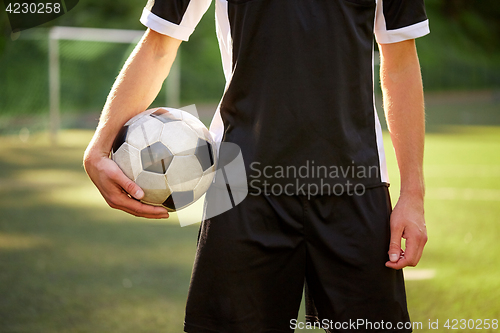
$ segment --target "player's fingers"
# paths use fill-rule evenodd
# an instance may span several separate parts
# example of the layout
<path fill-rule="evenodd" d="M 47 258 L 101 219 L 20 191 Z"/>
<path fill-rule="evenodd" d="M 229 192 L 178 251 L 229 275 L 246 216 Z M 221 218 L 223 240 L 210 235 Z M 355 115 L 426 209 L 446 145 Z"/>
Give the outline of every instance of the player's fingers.
<path fill-rule="evenodd" d="M 153 206 L 141 203 L 136 199 L 130 197 L 125 191 L 119 183 L 116 182 L 106 187 L 106 192 L 104 196 L 109 206 L 115 209 L 123 210 L 124 211 L 135 216 L 150 218 L 168 218 L 168 212 L 165 208 Z M 134 186 L 140 189 L 136 184 L 132 182 Z"/>
<path fill-rule="evenodd" d="M 427 240 L 426 234 L 417 232 L 408 236 L 406 240 L 405 257 L 407 266 L 416 266 L 420 260 L 423 252 L 423 249 Z"/>
<path fill-rule="evenodd" d="M 396 270 L 401 269 L 407 266 L 408 266 L 408 259 L 407 259 L 403 256 L 396 262 L 392 262 L 390 261 L 386 262 L 385 266 Z"/>
<path fill-rule="evenodd" d="M 386 266 L 393 269 L 400 269 L 406 266 L 405 250 L 404 252 L 402 248 L 399 254 L 399 258 L 397 262 L 387 261 L 385 264 Z"/>
<path fill-rule="evenodd" d="M 391 224 L 391 234 L 388 255 L 389 253 L 389 260 L 392 262 L 396 262 L 400 259 L 401 247 L 401 240 L 403 232 L 403 228 L 398 224 L 394 225 Z"/>
<path fill-rule="evenodd" d="M 135 198 L 139 200 L 144 196 L 144 192 L 143 191 L 136 183 L 131 180 L 117 167 L 116 169 L 111 172 L 110 178 L 119 186 L 126 192 Z"/>
<path fill-rule="evenodd" d="M 135 200 L 131 199 L 128 199 L 131 201 L 127 202 L 129 209 L 137 216 L 151 216 L 159 218 L 165 218 L 169 216 L 167 209 L 161 207 L 144 204 Z"/>
<path fill-rule="evenodd" d="M 404 258 L 405 260 L 405 266 L 414 266 L 418 263 L 419 257 L 418 251 L 419 251 L 418 247 L 418 243 L 414 238 L 410 237 L 409 236 L 406 240 L 406 245 Z"/>
<path fill-rule="evenodd" d="M 137 217 L 140 217 L 150 219 L 164 219 L 169 218 L 169 214 L 167 212 L 163 213 L 160 213 L 148 214 L 141 210 L 136 211 L 134 210 L 129 210 L 125 208 L 124 207 L 123 211 Z"/>
<path fill-rule="evenodd" d="M 138 200 L 144 196 L 142 189 L 125 175 L 118 166 L 117 164 L 107 157 L 103 157 L 98 161 L 87 161 L 85 165 L 87 173 L 98 189 L 110 207 L 124 211 L 135 216 L 150 218 L 168 218 L 168 212 L 165 208 L 152 206 L 140 203 Z M 127 193 L 133 196 L 133 200 Z"/>
<path fill-rule="evenodd" d="M 114 199 L 116 200 L 108 203 L 112 208 L 119 209 L 124 211 L 135 216 L 141 217 L 152 218 L 168 218 L 169 216 L 168 212 L 165 208 L 144 204 L 127 196 L 126 194 L 122 193 L 122 196 Z"/>
<path fill-rule="evenodd" d="M 421 235 L 417 233 L 406 236 L 406 245 L 405 252 L 401 251 L 402 255 L 397 262 L 387 262 L 386 265 L 387 267 L 395 269 L 401 269 L 408 266 L 413 267 L 417 265 L 422 255 L 424 246 L 427 240 L 426 234 Z"/>

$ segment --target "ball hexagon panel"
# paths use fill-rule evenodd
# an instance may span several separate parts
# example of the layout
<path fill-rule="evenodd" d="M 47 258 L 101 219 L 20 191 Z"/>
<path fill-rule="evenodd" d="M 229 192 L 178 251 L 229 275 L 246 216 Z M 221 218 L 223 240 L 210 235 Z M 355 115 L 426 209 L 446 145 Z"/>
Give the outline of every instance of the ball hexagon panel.
<path fill-rule="evenodd" d="M 180 121 L 183 119 L 177 115 L 173 113 L 173 112 L 163 108 L 160 108 L 150 114 L 150 116 L 159 120 L 163 123 L 166 123 L 174 121 Z"/>
<path fill-rule="evenodd" d="M 189 205 L 194 202 L 194 195 L 193 191 L 181 191 L 177 192 L 174 192 L 164 201 L 162 205 L 167 208 L 168 211 L 173 211 L 181 209 Z"/>
<path fill-rule="evenodd" d="M 165 174 L 171 163 L 173 158 L 173 155 L 167 147 L 160 142 L 155 142 L 155 143 L 141 150 L 140 154 L 141 156 L 142 167 L 144 170 L 149 171 L 154 173 Z"/>
<path fill-rule="evenodd" d="M 138 186 L 142 188 L 145 194 L 141 201 L 149 204 L 160 205 L 171 195 L 171 191 L 166 182 L 165 176 L 162 174 L 154 173 L 146 171 L 142 171 L 138 176 L 135 181 Z"/>
<path fill-rule="evenodd" d="M 118 165 L 127 177 L 134 181 L 139 174 L 142 170 L 140 154 L 139 150 L 131 146 L 127 143 L 123 143 L 117 151 L 113 153 L 112 158 Z"/>
<path fill-rule="evenodd" d="M 174 155 L 178 155 L 185 156 L 194 154 L 197 145 L 198 137 L 194 130 L 187 125 L 183 122 L 171 122 L 164 124 L 162 133 L 161 134 L 161 142 L 165 144 L 171 151 Z"/>
<path fill-rule="evenodd" d="M 208 142 L 202 139 L 198 138 L 197 146 L 195 151 L 195 155 L 197 158 L 201 166 L 203 171 L 205 171 L 214 165 L 214 158 L 213 154 L 212 145 Z"/>
<path fill-rule="evenodd" d="M 149 117 L 145 117 L 138 120 L 133 124 L 129 128 L 127 140 L 128 143 L 136 148 L 141 150 L 154 143 L 159 141 L 160 137 L 163 127 L 163 123 L 158 120 L 154 118 Z"/>
<path fill-rule="evenodd" d="M 194 190 L 194 195 L 196 200 L 202 196 L 208 189 L 212 183 L 215 175 L 215 166 L 204 172 L 202 177 L 197 185 Z"/>
<path fill-rule="evenodd" d="M 168 184 L 172 191 L 185 191 L 192 190 L 195 188 L 203 174 L 203 171 L 195 155 L 185 156 L 179 156 L 175 155 L 173 160 L 166 174 Z"/>

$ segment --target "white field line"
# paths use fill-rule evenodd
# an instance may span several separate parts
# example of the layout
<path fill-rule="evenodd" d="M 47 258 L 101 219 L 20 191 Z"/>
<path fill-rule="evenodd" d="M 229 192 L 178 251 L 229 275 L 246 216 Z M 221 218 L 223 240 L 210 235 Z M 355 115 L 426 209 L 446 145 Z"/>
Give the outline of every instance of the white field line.
<path fill-rule="evenodd" d="M 404 275 L 405 280 L 423 280 L 430 279 L 434 278 L 436 273 L 435 269 L 422 269 L 410 268 L 406 268 L 402 270 Z"/>

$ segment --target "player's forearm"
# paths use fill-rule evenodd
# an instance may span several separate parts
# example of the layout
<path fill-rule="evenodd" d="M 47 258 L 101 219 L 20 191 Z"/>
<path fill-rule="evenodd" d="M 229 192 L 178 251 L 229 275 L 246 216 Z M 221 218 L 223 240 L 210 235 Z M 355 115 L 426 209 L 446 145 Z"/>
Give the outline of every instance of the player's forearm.
<path fill-rule="evenodd" d="M 132 53 L 122 69 L 112 88 L 102 112 L 97 130 L 86 152 L 86 160 L 92 156 L 100 156 L 107 155 L 111 148 L 114 138 L 119 130 L 128 119 L 145 110 L 157 96 L 174 60 L 181 41 L 148 30 Z"/>
<path fill-rule="evenodd" d="M 401 178 L 401 194 L 408 195 L 419 198 L 423 198 L 425 191 L 423 169 L 425 122 L 423 92 L 419 62 L 413 41 L 407 41 L 396 45 L 381 45 L 381 77 L 385 111 L 392 142 L 395 150 Z"/>

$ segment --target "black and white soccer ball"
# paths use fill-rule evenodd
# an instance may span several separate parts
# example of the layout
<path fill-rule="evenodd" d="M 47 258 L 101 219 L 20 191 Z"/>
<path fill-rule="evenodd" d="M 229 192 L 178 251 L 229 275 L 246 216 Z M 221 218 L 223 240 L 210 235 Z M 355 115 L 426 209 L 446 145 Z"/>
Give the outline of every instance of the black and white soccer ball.
<path fill-rule="evenodd" d="M 141 113 L 129 120 L 118 133 L 112 148 L 111 156 L 124 173 L 128 177 L 144 190 L 145 195 L 141 201 L 147 204 L 164 207 L 169 211 L 175 211 L 188 206 L 200 198 L 209 189 L 215 174 L 215 145 L 210 133 L 199 119 L 187 112 L 176 109 L 163 107 L 148 110 Z"/>

